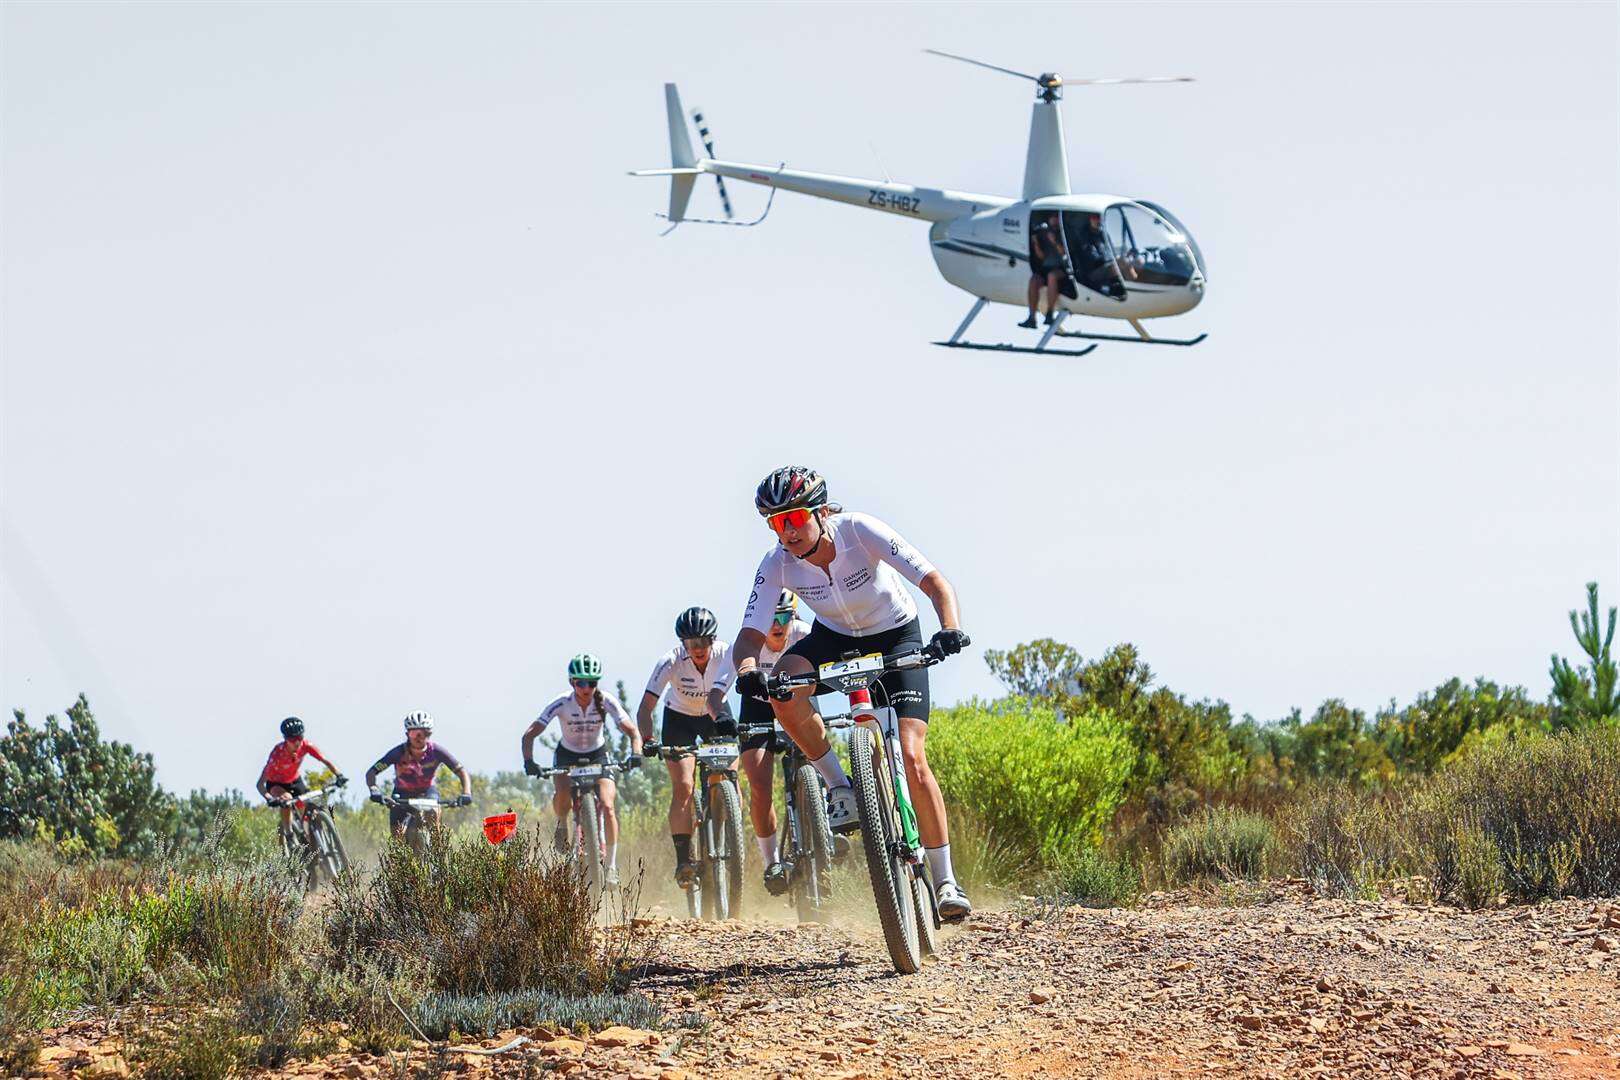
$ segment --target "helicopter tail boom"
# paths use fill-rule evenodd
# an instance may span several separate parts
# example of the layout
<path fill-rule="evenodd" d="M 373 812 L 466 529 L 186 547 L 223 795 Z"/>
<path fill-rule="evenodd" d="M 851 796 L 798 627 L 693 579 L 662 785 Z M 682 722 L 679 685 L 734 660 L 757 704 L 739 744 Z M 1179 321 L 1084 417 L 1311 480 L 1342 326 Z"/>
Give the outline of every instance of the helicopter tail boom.
<path fill-rule="evenodd" d="M 753 183 L 929 222 L 949 220 L 999 206 L 1008 205 L 1013 201 L 1003 197 L 953 191 L 871 179 L 824 174 L 770 166 L 703 159 L 696 164 L 701 171 L 745 182 Z"/>

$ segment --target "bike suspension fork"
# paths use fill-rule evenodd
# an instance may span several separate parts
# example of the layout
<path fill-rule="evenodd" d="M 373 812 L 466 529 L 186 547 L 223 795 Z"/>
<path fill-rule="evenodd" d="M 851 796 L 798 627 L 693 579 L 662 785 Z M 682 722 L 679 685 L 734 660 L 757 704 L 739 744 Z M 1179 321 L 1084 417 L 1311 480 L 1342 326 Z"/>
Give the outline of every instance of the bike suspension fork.
<path fill-rule="evenodd" d="M 870 689 L 850 691 L 849 697 L 852 717 L 857 724 L 870 730 L 877 740 L 883 756 L 887 758 L 894 781 L 895 796 L 901 824 L 901 838 L 906 848 L 909 861 L 920 864 L 922 857 L 920 835 L 914 809 L 911 800 L 898 730 L 897 716 L 892 708 L 875 709 L 872 703 Z"/>

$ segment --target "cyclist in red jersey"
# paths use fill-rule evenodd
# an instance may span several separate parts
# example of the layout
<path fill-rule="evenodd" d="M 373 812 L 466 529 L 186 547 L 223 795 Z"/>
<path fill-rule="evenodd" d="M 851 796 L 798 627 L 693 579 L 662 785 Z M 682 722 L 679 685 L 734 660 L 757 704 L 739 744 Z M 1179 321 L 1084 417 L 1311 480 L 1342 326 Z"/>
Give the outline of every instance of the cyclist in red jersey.
<path fill-rule="evenodd" d="M 291 798 L 307 793 L 309 789 L 302 777 L 301 764 L 305 756 L 313 757 L 333 772 L 340 783 L 345 780 L 337 766 L 324 757 L 318 749 L 304 738 L 305 724 L 299 717 L 288 717 L 279 725 L 283 740 L 272 749 L 256 785 L 258 791 L 271 805 L 279 805 L 281 816 L 281 832 L 285 837 L 291 833 Z"/>

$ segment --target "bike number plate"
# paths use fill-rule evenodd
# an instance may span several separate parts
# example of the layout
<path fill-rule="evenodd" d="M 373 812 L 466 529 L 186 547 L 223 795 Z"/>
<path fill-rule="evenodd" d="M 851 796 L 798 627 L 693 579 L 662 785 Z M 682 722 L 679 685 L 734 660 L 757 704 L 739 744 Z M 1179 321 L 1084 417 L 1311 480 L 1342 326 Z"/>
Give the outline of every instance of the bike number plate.
<path fill-rule="evenodd" d="M 723 745 L 701 747 L 695 751 L 695 755 L 701 762 L 713 766 L 723 766 L 728 765 L 738 757 L 739 752 L 737 746 Z"/>
<path fill-rule="evenodd" d="M 421 810 L 434 810 L 439 809 L 440 804 L 437 799 L 415 798 L 406 800 L 407 805 L 413 808 Z"/>
<path fill-rule="evenodd" d="M 864 688 L 882 674 L 884 665 L 882 653 L 875 653 L 848 660 L 830 662 L 819 665 L 818 676 L 820 682 L 841 692 Z"/>
<path fill-rule="evenodd" d="M 574 778 L 599 778 L 605 775 L 606 769 L 600 765 L 591 765 L 589 766 L 574 766 L 569 768 L 568 775 Z"/>

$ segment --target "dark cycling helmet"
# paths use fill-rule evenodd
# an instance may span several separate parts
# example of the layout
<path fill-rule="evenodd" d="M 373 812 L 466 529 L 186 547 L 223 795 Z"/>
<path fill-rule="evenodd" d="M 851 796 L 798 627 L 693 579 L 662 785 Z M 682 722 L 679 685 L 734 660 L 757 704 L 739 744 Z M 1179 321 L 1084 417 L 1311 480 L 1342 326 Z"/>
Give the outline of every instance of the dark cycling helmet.
<path fill-rule="evenodd" d="M 284 719 L 280 725 L 280 730 L 283 737 L 302 736 L 305 732 L 305 723 L 299 718 L 294 716 Z"/>
<path fill-rule="evenodd" d="M 818 509 L 828 504 L 827 482 L 815 470 L 802 466 L 790 465 L 778 469 L 761 481 L 756 492 L 756 508 L 763 518 L 797 508 Z"/>
<path fill-rule="evenodd" d="M 719 628 L 716 616 L 709 609 L 694 606 L 687 609 L 675 621 L 675 632 L 677 637 L 683 640 L 698 638 L 712 638 L 716 636 Z"/>

